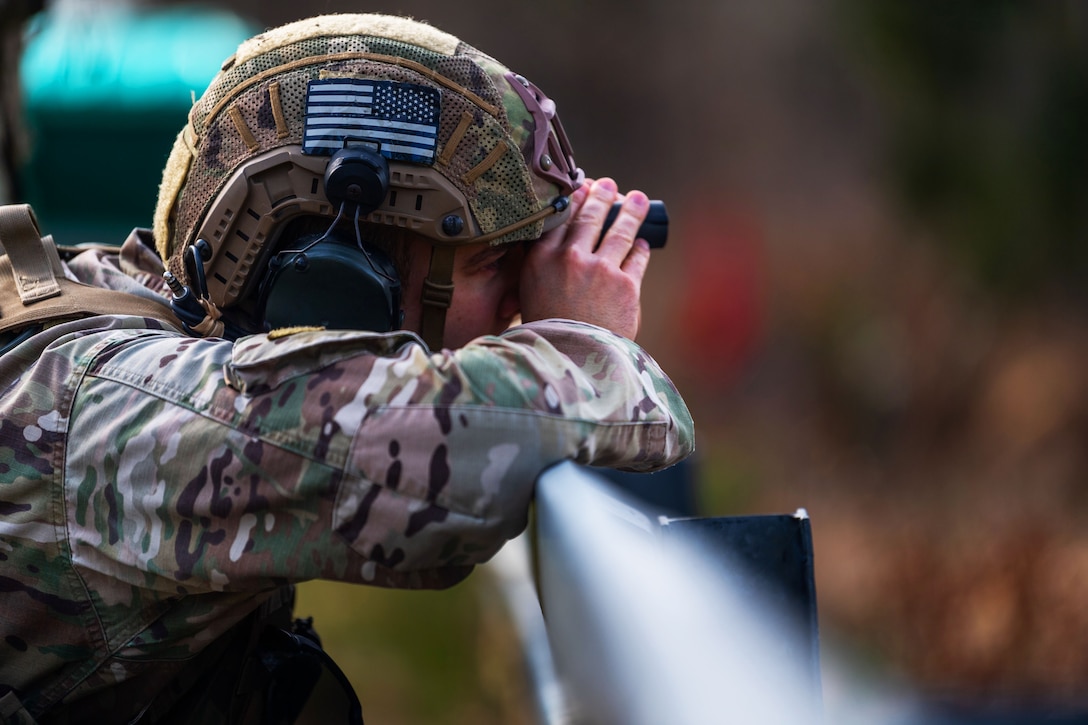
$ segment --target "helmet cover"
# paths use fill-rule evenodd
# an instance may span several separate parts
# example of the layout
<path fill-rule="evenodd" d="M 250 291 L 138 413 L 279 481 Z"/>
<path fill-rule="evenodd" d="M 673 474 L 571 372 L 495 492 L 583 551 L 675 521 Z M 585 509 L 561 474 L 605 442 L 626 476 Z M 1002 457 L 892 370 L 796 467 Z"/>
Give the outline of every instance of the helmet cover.
<path fill-rule="evenodd" d="M 348 143 L 372 145 L 390 160 L 391 192 L 364 221 L 406 228 L 443 247 L 485 240 L 495 244 L 534 239 L 565 218 L 563 201 L 583 180 L 551 102 L 536 87 L 489 56 L 439 29 L 407 18 L 374 14 L 342 14 L 314 17 L 270 30 L 242 43 L 194 105 L 166 164 L 155 214 L 154 231 L 157 247 L 173 275 L 187 280 L 182 254 L 199 238 L 207 241 L 213 252 L 207 261 L 209 302 L 228 307 L 251 290 L 250 270 L 271 251 L 269 243 L 288 220 L 304 213 L 335 218 L 337 211 L 323 193 L 323 175 L 331 154 Z"/>

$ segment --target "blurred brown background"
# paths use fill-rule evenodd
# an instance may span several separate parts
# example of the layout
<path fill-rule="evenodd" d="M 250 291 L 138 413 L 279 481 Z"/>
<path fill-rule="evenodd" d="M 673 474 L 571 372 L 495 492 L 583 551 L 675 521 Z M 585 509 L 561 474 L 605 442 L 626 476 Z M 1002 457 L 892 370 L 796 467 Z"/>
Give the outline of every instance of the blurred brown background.
<path fill-rule="evenodd" d="M 381 10 L 426 20 L 497 57 L 554 97 L 580 163 L 592 177 L 606 175 L 667 201 L 673 222 L 669 248 L 656 252 L 644 293 L 646 321 L 640 340 L 663 364 L 688 398 L 698 425 L 699 502 L 705 516 L 808 510 L 812 517 L 821 625 L 825 639 L 848 648 L 864 666 L 928 696 L 1080 705 L 1088 679 L 1088 533 L 1085 529 L 1088 407 L 1085 276 L 1088 251 L 1088 8 L 1075 0 L 964 2 L 626 0 L 503 3 L 496 0 L 372 2 L 238 0 L 224 3 L 261 28 L 323 12 Z M 387 593 L 326 584 L 307 585 L 302 597 L 355 680 L 369 722 L 520 723 L 516 661 L 486 580 L 476 577 L 449 593 Z"/>

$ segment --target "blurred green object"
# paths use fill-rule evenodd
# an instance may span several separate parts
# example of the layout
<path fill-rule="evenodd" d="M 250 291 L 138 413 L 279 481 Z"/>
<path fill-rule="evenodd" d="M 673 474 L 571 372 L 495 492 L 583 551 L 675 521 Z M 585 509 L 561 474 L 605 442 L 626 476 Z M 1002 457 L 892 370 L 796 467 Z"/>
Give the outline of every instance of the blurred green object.
<path fill-rule="evenodd" d="M 119 244 L 134 226 L 150 226 L 163 165 L 192 104 L 193 94 L 199 95 L 240 42 L 257 32 L 254 26 L 231 12 L 194 5 L 155 9 L 114 2 L 83 2 L 56 2 L 29 22 L 20 71 L 25 118 L 32 148 L 20 176 L 24 199 L 33 205 L 44 233 L 53 234 L 60 243 L 99 242 Z"/>

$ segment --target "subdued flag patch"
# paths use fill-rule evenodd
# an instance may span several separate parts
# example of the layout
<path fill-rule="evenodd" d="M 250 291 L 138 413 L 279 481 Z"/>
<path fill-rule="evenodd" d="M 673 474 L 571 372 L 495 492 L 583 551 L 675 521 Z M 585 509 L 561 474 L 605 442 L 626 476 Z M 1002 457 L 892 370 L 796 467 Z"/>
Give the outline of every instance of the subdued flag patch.
<path fill-rule="evenodd" d="M 385 158 L 430 165 L 435 157 L 441 95 L 437 89 L 415 84 L 363 79 L 328 79 L 309 81 L 307 96 L 303 153 L 329 156 L 344 147 L 346 140 L 361 141 L 377 145 L 380 152 Z"/>

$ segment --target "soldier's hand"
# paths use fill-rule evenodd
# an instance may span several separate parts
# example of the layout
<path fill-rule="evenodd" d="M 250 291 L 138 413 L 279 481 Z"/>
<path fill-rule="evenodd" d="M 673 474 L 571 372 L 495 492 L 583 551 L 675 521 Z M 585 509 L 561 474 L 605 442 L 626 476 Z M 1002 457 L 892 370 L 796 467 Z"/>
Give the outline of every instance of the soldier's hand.
<path fill-rule="evenodd" d="M 527 322 L 547 318 L 566 318 L 598 325 L 633 340 L 639 329 L 641 314 L 640 301 L 641 287 L 651 252 L 645 240 L 636 240 L 635 236 L 648 211 L 649 201 L 644 193 L 636 190 L 621 196 L 613 179 L 605 178 L 583 184 L 571 197 L 571 212 L 567 222 L 545 234 L 528 248 L 521 275 L 520 290 L 522 320 Z M 604 221 L 613 202 L 624 201 L 615 221 L 598 245 Z"/>

